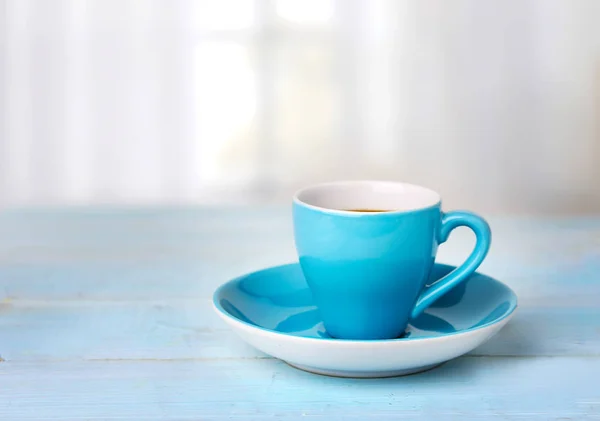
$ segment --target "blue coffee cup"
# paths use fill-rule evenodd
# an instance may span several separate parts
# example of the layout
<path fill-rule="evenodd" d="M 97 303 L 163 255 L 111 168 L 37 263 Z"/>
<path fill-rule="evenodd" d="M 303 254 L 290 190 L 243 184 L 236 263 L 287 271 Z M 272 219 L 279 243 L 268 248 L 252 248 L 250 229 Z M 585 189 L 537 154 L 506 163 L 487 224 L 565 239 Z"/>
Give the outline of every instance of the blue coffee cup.
<path fill-rule="evenodd" d="M 440 195 L 427 188 L 407 183 L 380 181 L 345 181 L 317 185 L 305 188 L 296 193 L 293 200 L 293 218 L 295 241 L 301 267 L 327 331 L 333 338 L 367 340 L 398 338 L 403 334 L 410 320 L 418 316 L 439 297 L 468 278 L 481 264 L 488 252 L 491 241 L 491 231 L 486 221 L 478 215 L 464 211 L 442 212 Z M 432 285 L 426 285 L 439 245 L 446 241 L 451 231 L 461 225 L 473 229 L 477 240 L 475 249 L 463 264 Z"/>

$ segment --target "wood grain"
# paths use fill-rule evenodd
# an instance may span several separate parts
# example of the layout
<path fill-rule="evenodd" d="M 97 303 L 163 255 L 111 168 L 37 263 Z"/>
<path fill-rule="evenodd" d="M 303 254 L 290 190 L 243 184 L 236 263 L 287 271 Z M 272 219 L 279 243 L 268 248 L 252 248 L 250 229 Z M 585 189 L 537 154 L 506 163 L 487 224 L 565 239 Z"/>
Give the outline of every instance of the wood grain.
<path fill-rule="evenodd" d="M 419 375 L 388 379 L 360 380 L 333 378 L 302 372 L 275 360 L 252 359 L 248 360 L 209 359 L 196 361 L 64 362 L 1 363 L 0 378 L 4 386 L 0 390 L 0 419 L 59 420 L 85 419 L 110 420 L 205 420 L 224 419 L 263 420 L 268 418 L 293 420 L 306 419 L 425 419 L 429 420 L 502 419 L 566 419 L 587 420 L 598 419 L 600 412 L 600 392 L 595 381 L 600 375 L 600 361 L 595 358 L 518 358 L 468 357 L 452 361 L 436 369 Z"/>

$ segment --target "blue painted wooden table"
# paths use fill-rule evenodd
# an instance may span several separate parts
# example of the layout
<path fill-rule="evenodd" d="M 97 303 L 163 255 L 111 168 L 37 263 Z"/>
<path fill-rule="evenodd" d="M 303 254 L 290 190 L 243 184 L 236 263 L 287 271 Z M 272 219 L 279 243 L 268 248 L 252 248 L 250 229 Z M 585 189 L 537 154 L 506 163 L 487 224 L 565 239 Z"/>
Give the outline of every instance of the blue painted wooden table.
<path fill-rule="evenodd" d="M 142 209 L 125 211 L 105 209 L 5 211 L 0 220 L 0 419 L 62 420 L 79 419 L 167 420 L 254 419 L 390 419 L 395 418 L 441 420 L 488 419 L 600 419 L 600 217 L 521 218 L 489 217 L 495 235 L 490 255 L 480 270 L 508 283 L 518 294 L 520 306 L 514 319 L 496 337 L 470 354 L 424 374 L 390 379 L 360 380 L 325 377 L 298 371 L 243 344 L 213 313 L 209 303 L 214 288 L 236 275 L 271 265 L 295 261 L 289 207 L 256 208 Z M 459 231 L 441 248 L 439 262 L 460 263 L 474 242 L 468 231 Z"/>

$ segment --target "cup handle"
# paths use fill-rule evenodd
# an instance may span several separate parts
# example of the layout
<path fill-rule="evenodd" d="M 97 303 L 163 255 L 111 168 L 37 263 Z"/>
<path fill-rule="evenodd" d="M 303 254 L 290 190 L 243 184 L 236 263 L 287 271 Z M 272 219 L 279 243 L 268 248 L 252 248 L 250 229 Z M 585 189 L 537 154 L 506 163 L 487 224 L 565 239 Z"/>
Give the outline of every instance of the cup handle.
<path fill-rule="evenodd" d="M 481 217 L 473 213 L 465 211 L 454 211 L 443 214 L 438 240 L 438 244 L 444 243 L 448 238 L 451 231 L 460 226 L 465 226 L 471 229 L 476 235 L 476 244 L 474 250 L 463 264 L 433 284 L 426 288 L 418 299 L 414 308 L 411 314 L 412 319 L 416 318 L 427 308 L 440 297 L 466 279 L 475 272 L 487 255 L 491 242 L 491 231 L 487 222 Z"/>

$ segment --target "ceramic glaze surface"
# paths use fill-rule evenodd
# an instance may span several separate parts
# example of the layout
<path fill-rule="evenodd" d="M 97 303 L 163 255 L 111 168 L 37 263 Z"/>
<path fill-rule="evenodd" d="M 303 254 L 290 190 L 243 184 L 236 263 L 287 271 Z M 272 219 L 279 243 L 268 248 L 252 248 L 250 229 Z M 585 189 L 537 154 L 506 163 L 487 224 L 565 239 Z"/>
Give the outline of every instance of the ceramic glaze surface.
<path fill-rule="evenodd" d="M 227 315 L 255 327 L 284 334 L 309 338 L 345 341 L 333 338 L 326 331 L 302 272 L 298 263 L 269 268 L 243 276 L 226 284 L 214 293 L 214 302 L 218 309 Z M 482 274 L 477 273 L 442 297 L 421 315 L 411 322 L 400 340 L 415 340 L 455 334 L 496 323 L 511 314 L 516 307 L 516 297 L 512 291 L 497 280 Z M 452 271 L 454 266 L 435 264 L 429 278 L 429 282 L 434 282 Z"/>
<path fill-rule="evenodd" d="M 427 189 L 399 183 L 379 182 L 345 182 L 321 185 L 304 190 L 297 195 L 293 205 L 294 232 L 299 261 L 327 330 L 332 337 L 348 339 L 387 339 L 399 336 L 406 328 L 410 319 L 417 317 L 436 299 L 457 285 L 476 270 L 487 254 L 491 238 L 490 229 L 482 218 L 467 212 L 452 212 L 443 214 L 436 194 Z M 445 241 L 452 229 L 463 225 L 472 228 L 478 238 L 475 250 L 462 266 L 430 288 L 425 288 L 440 243 Z M 395 202 L 399 206 L 404 200 L 429 206 L 401 211 L 374 213 L 349 212 L 319 207 L 329 204 L 353 204 L 360 209 Z M 312 200 L 307 202 L 300 200 L 306 197 Z"/>

